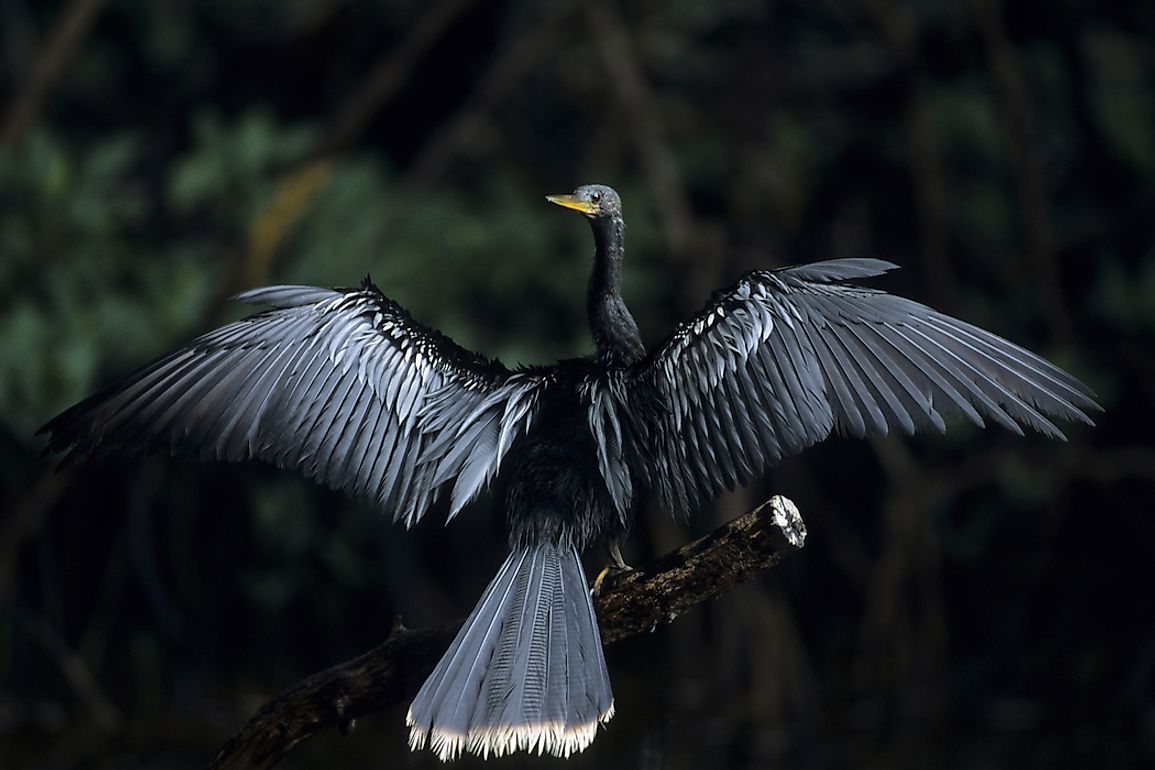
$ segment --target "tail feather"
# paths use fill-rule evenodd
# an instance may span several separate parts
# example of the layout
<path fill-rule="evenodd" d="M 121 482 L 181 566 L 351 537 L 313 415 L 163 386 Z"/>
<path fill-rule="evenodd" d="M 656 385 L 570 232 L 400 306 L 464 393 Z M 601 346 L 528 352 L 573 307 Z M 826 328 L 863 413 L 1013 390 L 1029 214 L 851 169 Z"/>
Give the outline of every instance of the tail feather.
<path fill-rule="evenodd" d="M 418 694 L 409 710 L 410 745 L 414 750 L 429 744 L 442 760 L 454 759 L 466 750 L 486 757 L 521 750 L 565 756 L 582 751 L 594 738 L 598 726 L 613 716 L 613 700 L 596 620 L 577 551 L 570 545 L 541 544 L 510 554 L 461 631 Z"/>
<path fill-rule="evenodd" d="M 568 701 L 567 721 L 576 720 L 576 715 L 600 708 L 600 703 L 595 698 L 598 693 L 611 693 L 608 670 L 604 664 L 602 642 L 590 593 L 579 564 L 579 569 L 568 576 L 565 598 L 570 604 L 568 611 L 576 616 L 584 613 L 584 620 L 596 630 L 592 637 L 577 637 L 576 642 L 575 658 L 584 659 L 594 655 L 603 665 L 571 672 L 571 681 L 577 680 L 583 682 L 575 696 Z M 608 721 L 613 714 L 612 695 L 608 704 L 608 714 L 603 721 Z M 596 725 L 591 725 L 589 740 L 592 741 Z"/>

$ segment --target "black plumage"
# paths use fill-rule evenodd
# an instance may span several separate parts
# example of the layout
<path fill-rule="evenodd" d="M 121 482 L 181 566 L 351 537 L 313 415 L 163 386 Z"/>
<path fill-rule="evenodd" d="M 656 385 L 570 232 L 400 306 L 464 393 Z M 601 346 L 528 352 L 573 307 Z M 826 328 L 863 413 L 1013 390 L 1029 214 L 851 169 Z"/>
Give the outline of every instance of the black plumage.
<path fill-rule="evenodd" d="M 981 426 L 988 418 L 1019 434 L 1024 427 L 1062 439 L 1050 417 L 1085 422 L 1098 407 L 1086 386 L 1041 358 L 999 337 L 917 303 L 853 283 L 896 267 L 875 259 L 846 259 L 747 274 L 648 354 L 619 290 L 625 231 L 619 197 L 608 187 L 591 185 L 549 200 L 588 216 L 597 250 L 587 307 L 596 351 L 594 356 L 514 371 L 470 352 L 417 322 L 367 280 L 358 290 L 279 286 L 245 292 L 239 301 L 272 306 L 270 310 L 210 332 L 112 385 L 48 422 L 49 448 L 72 458 L 113 450 L 157 449 L 225 460 L 256 458 L 291 468 L 385 509 L 409 527 L 447 490 L 452 518 L 500 472 L 508 479 L 505 504 L 512 553 L 410 708 L 411 746 L 430 744 L 445 759 L 469 750 L 486 756 L 521 749 L 565 755 L 584 749 L 613 711 L 613 699 L 579 553 L 594 541 L 623 535 L 637 494 L 651 488 L 670 512 L 687 512 L 724 489 L 747 483 L 781 458 L 838 433 L 856 436 L 945 428 L 945 416 L 959 415 Z"/>

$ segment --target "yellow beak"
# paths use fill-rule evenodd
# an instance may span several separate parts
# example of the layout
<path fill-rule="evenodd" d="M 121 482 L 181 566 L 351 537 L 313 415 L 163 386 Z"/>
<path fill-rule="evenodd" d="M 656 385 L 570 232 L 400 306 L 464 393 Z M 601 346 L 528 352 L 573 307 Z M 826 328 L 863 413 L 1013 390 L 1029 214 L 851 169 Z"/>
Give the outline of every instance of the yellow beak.
<path fill-rule="evenodd" d="M 597 213 L 598 209 L 596 205 L 588 201 L 579 199 L 571 194 L 566 194 L 562 195 L 550 195 L 545 198 L 550 202 L 563 207 L 574 210 L 587 215 L 593 215 Z"/>

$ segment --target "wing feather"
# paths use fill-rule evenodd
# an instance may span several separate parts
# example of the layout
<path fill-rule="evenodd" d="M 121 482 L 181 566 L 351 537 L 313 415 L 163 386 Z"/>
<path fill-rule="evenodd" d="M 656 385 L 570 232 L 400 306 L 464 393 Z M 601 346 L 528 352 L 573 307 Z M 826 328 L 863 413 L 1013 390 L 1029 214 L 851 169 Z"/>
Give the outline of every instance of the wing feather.
<path fill-rule="evenodd" d="M 392 510 L 395 520 L 415 523 L 446 484 L 454 480 L 452 513 L 456 513 L 494 477 L 513 441 L 530 427 L 545 377 L 512 371 L 463 349 L 419 323 L 368 281 L 360 289 L 330 290 L 304 286 L 275 286 L 242 293 L 237 300 L 276 308 L 211 331 L 184 347 L 147 365 L 51 420 L 41 431 L 49 434 L 49 449 L 66 453 L 63 462 L 110 451 L 166 448 L 176 453 L 228 460 L 256 458 L 301 471 L 327 485 Z"/>
<path fill-rule="evenodd" d="M 670 512 L 687 512 L 734 481 L 745 482 L 787 454 L 798 452 L 836 432 L 860 436 L 945 428 L 944 413 L 960 415 L 981 427 L 987 418 L 1020 435 L 1026 427 L 1056 438 L 1064 437 L 1051 418 L 1091 423 L 1089 413 L 1100 410 L 1087 386 L 1040 357 L 990 333 L 909 300 L 845 282 L 881 274 L 896 267 L 880 260 L 854 259 L 750 273 L 713 300 L 693 321 L 682 325 L 641 363 L 616 375 L 622 381 L 604 392 L 624 394 L 612 407 L 628 421 L 623 433 L 633 442 L 622 450 L 623 462 L 655 489 Z"/>

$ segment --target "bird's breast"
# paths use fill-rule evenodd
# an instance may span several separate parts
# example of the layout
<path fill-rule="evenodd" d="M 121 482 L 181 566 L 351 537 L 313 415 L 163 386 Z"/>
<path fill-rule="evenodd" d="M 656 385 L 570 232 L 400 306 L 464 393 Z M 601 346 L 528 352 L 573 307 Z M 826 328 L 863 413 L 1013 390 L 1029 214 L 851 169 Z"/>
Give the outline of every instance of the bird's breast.
<path fill-rule="evenodd" d="M 588 408 L 582 404 L 575 388 L 548 394 L 531 428 L 513 450 L 507 478 L 506 513 L 512 543 L 568 540 L 580 549 L 620 528 L 621 520 L 599 466 L 598 445 L 591 430 Z"/>

